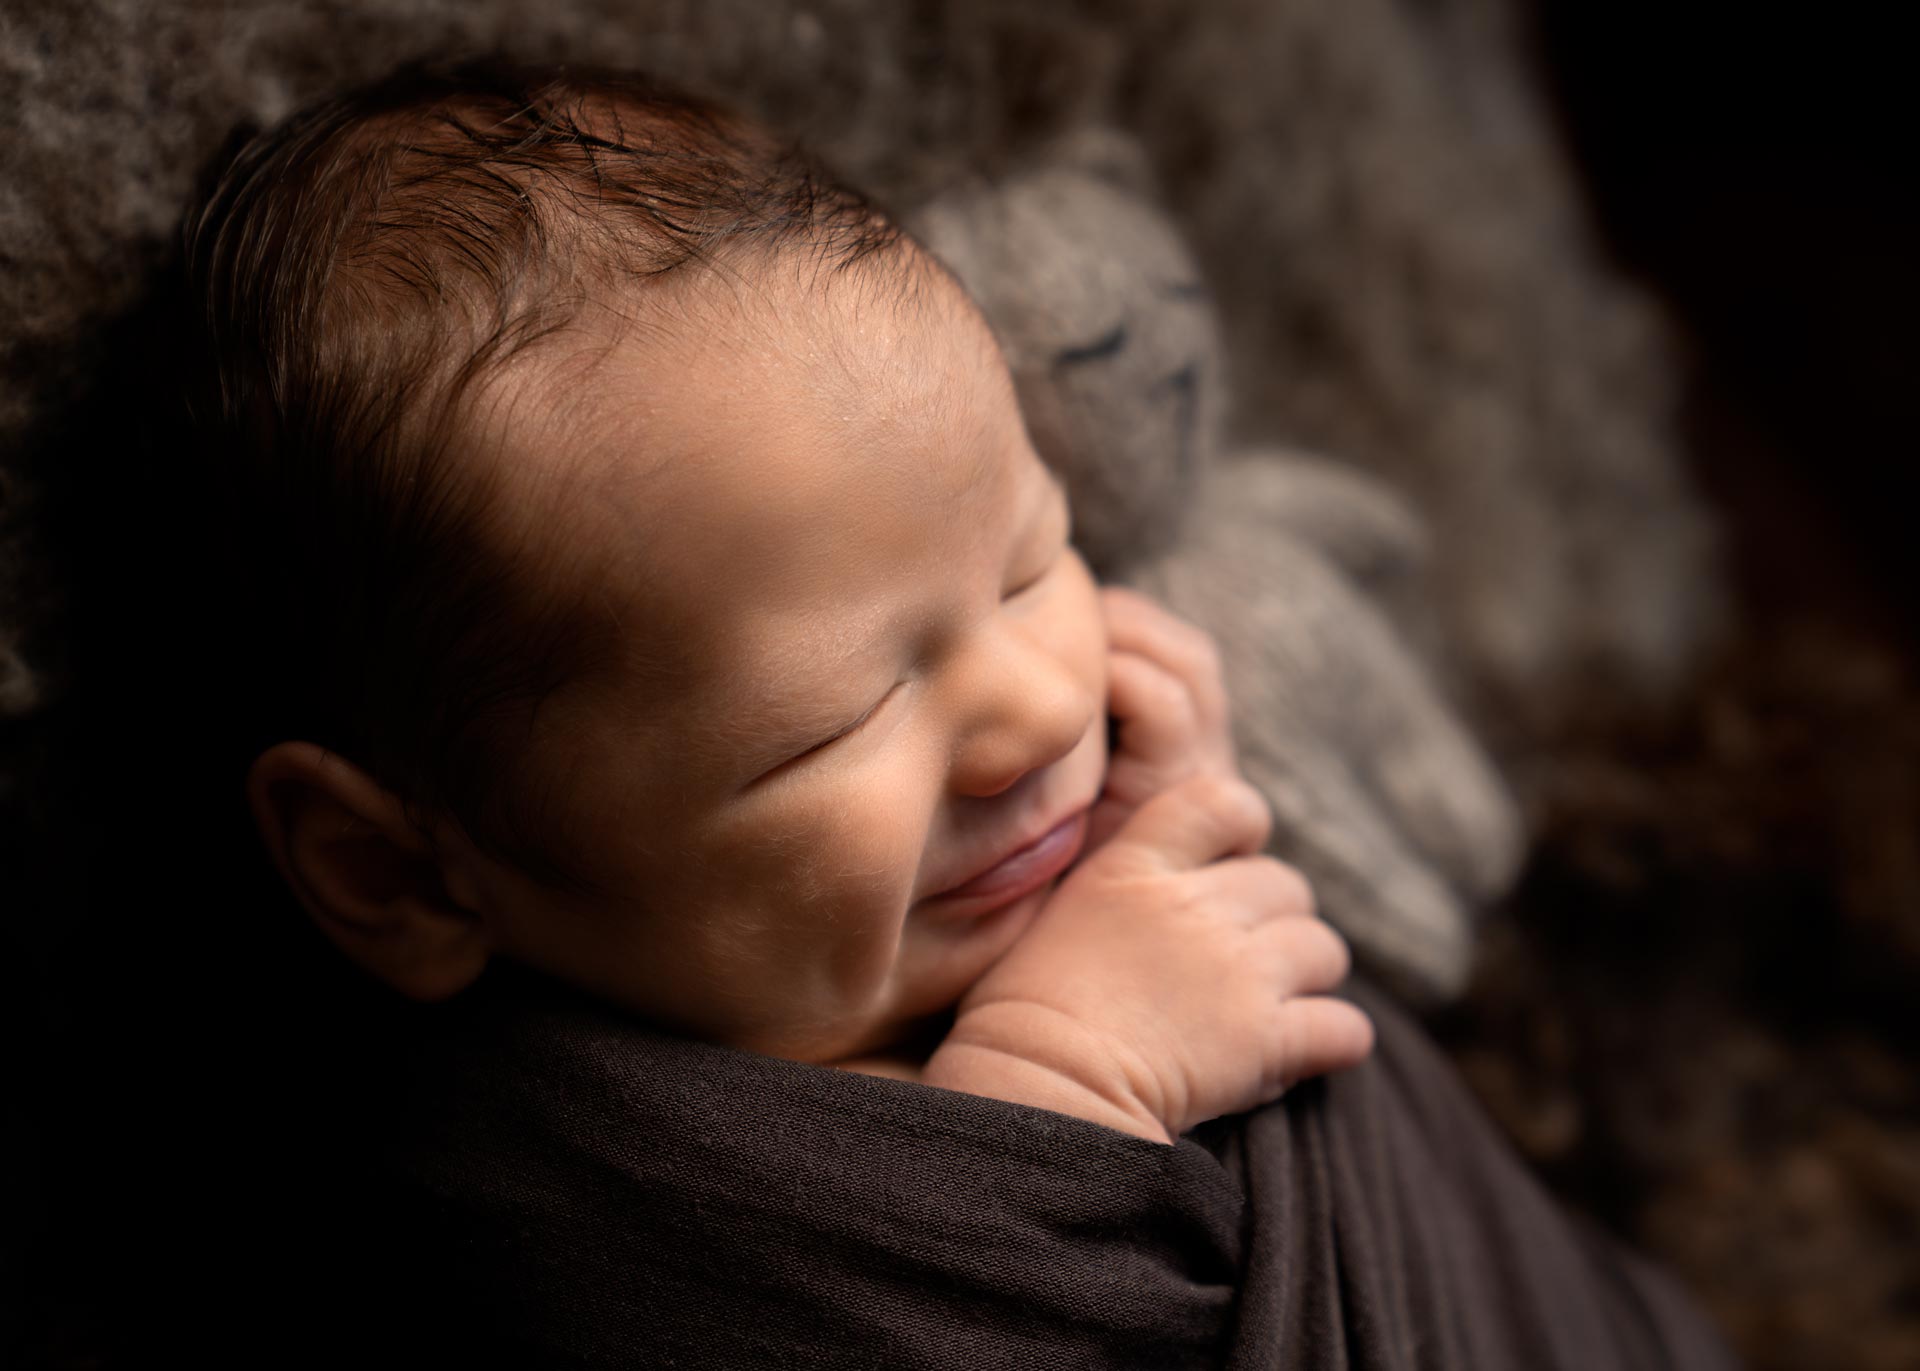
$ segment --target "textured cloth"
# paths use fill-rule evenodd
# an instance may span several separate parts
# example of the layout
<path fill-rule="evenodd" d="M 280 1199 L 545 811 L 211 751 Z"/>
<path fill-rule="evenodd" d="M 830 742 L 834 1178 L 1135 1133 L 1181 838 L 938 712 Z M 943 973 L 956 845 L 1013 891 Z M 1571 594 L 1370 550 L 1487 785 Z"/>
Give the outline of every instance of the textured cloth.
<path fill-rule="evenodd" d="M 409 1261 L 443 1280 L 429 1321 L 473 1337 L 461 1355 L 526 1366 L 1290 1368 L 1401 1367 L 1544 1368 L 1729 1366 L 1719 1344 L 1664 1281 L 1559 1212 L 1492 1132 L 1420 1033 L 1388 1004 L 1363 997 L 1381 1030 L 1378 1055 L 1363 1068 L 1297 1089 L 1281 1104 L 1212 1125 L 1168 1148 L 1048 1111 L 670 1039 L 554 991 L 481 995 L 435 1019 L 395 1163 L 421 1194 L 432 1237 Z"/>

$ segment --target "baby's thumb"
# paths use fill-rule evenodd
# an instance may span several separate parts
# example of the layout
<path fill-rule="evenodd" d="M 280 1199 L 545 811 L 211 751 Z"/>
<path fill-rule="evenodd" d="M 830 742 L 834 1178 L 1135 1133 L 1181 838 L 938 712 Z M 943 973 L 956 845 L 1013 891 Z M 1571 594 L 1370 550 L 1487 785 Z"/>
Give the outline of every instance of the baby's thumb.
<path fill-rule="evenodd" d="M 1266 800 L 1256 789 L 1239 778 L 1204 773 L 1185 780 L 1147 801 L 1118 829 L 1102 851 L 1116 861 L 1139 856 L 1179 871 L 1206 865 L 1227 857 L 1251 855 L 1261 850 L 1271 829 L 1272 817 Z"/>

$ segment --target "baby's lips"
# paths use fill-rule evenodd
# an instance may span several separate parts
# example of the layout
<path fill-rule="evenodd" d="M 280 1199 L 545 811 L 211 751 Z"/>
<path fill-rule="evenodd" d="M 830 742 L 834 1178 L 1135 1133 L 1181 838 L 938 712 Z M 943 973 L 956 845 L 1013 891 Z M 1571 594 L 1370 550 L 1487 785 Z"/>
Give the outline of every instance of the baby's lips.
<path fill-rule="evenodd" d="M 1089 828 L 1089 810 L 1082 808 L 1032 842 L 1010 854 L 962 884 L 933 897 L 933 902 L 945 909 L 965 916 L 992 912 L 1026 896 L 1062 874 L 1082 853 Z"/>

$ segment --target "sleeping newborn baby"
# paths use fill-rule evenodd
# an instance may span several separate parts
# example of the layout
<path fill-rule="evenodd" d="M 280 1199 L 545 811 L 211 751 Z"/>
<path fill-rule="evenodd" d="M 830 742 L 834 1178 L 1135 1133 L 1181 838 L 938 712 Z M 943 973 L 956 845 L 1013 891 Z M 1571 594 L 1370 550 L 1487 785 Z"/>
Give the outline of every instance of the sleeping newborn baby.
<path fill-rule="evenodd" d="M 1392 1004 L 1357 986 L 1368 1013 L 1332 995 L 1348 959 L 1294 871 L 1262 854 L 1270 817 L 1237 772 L 1214 645 L 1143 597 L 1097 588 L 1073 547 L 1066 498 L 1030 444 L 996 340 L 951 276 L 884 214 L 760 130 L 627 78 L 474 69 L 411 71 L 308 110 L 238 151 L 186 236 L 190 321 L 176 339 L 227 576 L 212 576 L 254 676 L 232 684 L 253 817 L 280 876 L 323 933 L 365 971 L 429 1008 L 390 1019 L 284 1188 L 328 1211 L 289 1223 L 267 1194 L 258 1235 L 232 1245 L 259 1289 L 218 1309 L 240 1364 L 304 1337 L 318 1366 L 386 1347 L 401 1362 L 517 1365 L 1203 1366 L 1520 1368 L 1726 1365 L 1671 1289 L 1559 1213 Z"/>
<path fill-rule="evenodd" d="M 1296 872 L 1265 855 L 1266 804 L 1237 774 L 1218 667 L 1206 637 L 1138 595 L 1098 588 L 1072 546 L 1066 496 L 1034 452 L 993 334 L 953 278 L 884 214 L 761 130 L 627 78 L 468 71 L 412 72 L 309 111 L 243 150 L 190 230 L 191 276 L 205 331 L 197 414 L 246 536 L 241 552 L 268 629 L 249 797 L 261 836 L 288 886 L 329 939 L 366 970 L 417 1000 L 457 995 L 497 958 L 524 965 L 682 1035 L 778 1057 L 878 1073 L 1075 1115 L 1159 1142 L 1368 1055 L 1373 1030 L 1359 1009 L 1330 995 L 1348 960 Z"/>

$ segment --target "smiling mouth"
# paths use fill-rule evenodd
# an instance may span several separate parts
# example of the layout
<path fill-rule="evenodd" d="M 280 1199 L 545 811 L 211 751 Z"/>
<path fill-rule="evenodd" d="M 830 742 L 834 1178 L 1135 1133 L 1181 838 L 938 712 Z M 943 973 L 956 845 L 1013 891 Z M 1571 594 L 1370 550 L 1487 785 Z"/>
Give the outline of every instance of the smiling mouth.
<path fill-rule="evenodd" d="M 1079 854 L 1087 833 L 1087 811 L 1083 808 L 1030 843 L 1014 851 L 961 884 L 931 897 L 928 903 L 968 914 L 981 914 L 1002 907 L 1044 886 L 1065 871 Z"/>

